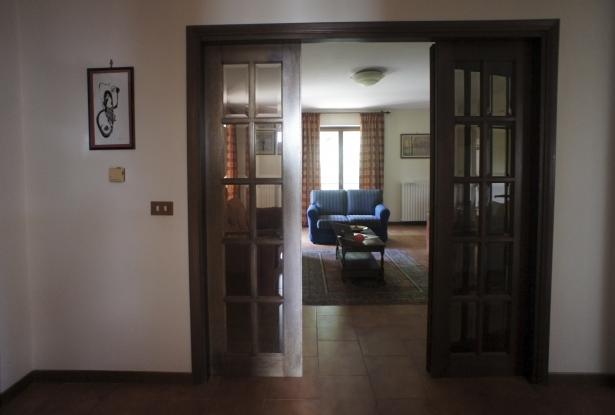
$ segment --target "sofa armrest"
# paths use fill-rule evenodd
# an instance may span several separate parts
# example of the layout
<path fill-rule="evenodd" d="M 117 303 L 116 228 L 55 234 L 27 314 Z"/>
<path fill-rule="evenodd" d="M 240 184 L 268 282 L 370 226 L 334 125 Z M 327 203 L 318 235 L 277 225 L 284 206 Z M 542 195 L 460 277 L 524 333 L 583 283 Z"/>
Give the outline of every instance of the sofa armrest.
<path fill-rule="evenodd" d="M 375 216 L 379 218 L 380 219 L 382 223 L 383 223 L 387 224 L 390 216 L 390 210 L 383 204 L 377 204 L 375 208 Z"/>
<path fill-rule="evenodd" d="M 307 211 L 307 215 L 309 219 L 314 220 L 316 221 L 320 215 L 320 210 L 317 205 L 313 204 L 312 204 L 308 207 Z"/>

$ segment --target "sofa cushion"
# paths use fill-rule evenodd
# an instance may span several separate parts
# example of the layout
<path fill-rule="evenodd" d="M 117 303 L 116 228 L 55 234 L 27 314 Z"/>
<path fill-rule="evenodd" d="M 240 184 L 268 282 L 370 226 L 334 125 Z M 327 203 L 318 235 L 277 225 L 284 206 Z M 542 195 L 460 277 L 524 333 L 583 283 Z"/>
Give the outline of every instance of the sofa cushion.
<path fill-rule="evenodd" d="M 318 220 L 317 223 L 317 228 L 320 229 L 332 229 L 331 224 L 335 222 L 348 223 L 348 218 L 344 215 L 321 215 Z"/>
<path fill-rule="evenodd" d="M 371 215 L 349 215 L 347 216 L 349 223 L 367 226 L 373 229 L 374 227 L 379 228 L 382 224 L 380 220 L 377 216 Z"/>
<path fill-rule="evenodd" d="M 375 206 L 382 203 L 382 190 L 378 189 L 363 189 L 359 190 L 347 190 L 348 200 L 348 215 L 373 215 L 374 213 Z"/>
<path fill-rule="evenodd" d="M 347 212 L 347 198 L 345 190 L 313 190 L 310 195 L 311 203 L 316 205 L 319 208 L 321 217 L 324 215 L 345 215 Z"/>

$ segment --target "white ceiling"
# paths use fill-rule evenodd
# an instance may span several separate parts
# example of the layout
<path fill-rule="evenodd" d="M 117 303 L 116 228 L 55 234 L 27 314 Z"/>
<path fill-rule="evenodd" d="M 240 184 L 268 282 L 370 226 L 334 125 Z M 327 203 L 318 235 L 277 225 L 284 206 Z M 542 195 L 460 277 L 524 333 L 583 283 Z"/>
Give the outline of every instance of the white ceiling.
<path fill-rule="evenodd" d="M 371 110 L 427 108 L 429 104 L 429 50 L 431 43 L 418 43 L 336 42 L 303 44 L 301 69 L 302 85 L 302 110 Z M 377 84 L 367 87 L 358 84 L 351 79 L 351 75 L 358 70 L 375 66 L 385 70 L 385 77 Z"/>

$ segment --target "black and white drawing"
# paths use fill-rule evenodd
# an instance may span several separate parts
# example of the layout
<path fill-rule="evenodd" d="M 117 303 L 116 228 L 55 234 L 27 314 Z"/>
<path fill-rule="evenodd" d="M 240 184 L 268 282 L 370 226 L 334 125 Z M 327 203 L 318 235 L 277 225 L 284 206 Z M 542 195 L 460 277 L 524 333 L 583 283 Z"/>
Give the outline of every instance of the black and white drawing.
<path fill-rule="evenodd" d="M 90 149 L 134 149 L 134 139 L 133 68 L 112 68 L 88 69 L 88 94 L 90 145 Z"/>

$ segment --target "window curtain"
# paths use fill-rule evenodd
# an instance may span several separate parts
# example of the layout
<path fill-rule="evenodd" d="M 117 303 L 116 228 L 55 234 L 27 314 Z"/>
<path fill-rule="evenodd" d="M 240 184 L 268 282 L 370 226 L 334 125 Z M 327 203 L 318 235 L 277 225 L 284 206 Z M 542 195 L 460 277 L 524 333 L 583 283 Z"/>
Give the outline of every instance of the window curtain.
<path fill-rule="evenodd" d="M 302 213 L 302 223 L 305 228 L 307 225 L 307 211 L 310 201 L 310 194 L 311 190 L 320 190 L 320 113 L 303 113 L 302 116 Z"/>
<path fill-rule="evenodd" d="M 237 150 L 237 143 L 236 130 L 234 125 L 227 125 L 225 129 L 226 131 L 226 152 L 225 175 L 226 178 L 236 178 L 238 175 Z M 227 196 L 227 200 L 233 199 L 238 196 L 238 190 L 237 186 L 229 185 L 231 186 L 227 186 L 228 191 Z"/>
<path fill-rule="evenodd" d="M 383 189 L 384 185 L 384 113 L 361 113 L 361 138 L 360 161 L 360 189 Z"/>

